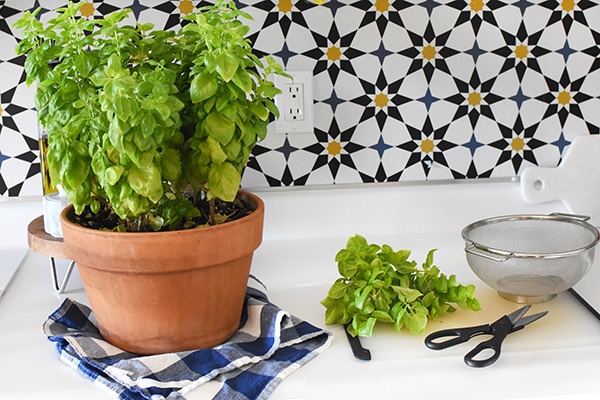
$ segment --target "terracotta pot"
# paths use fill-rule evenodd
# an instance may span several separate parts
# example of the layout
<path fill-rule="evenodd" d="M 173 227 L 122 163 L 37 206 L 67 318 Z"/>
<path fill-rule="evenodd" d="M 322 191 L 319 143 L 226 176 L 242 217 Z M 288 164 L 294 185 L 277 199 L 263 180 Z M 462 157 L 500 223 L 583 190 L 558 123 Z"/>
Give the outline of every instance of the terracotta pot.
<path fill-rule="evenodd" d="M 238 330 L 253 252 L 261 244 L 264 213 L 264 204 L 257 196 L 241 191 L 237 195 L 254 206 L 253 213 L 239 220 L 215 226 L 190 230 L 165 232 L 127 233 L 108 232 L 85 228 L 69 221 L 68 216 L 74 213 L 72 205 L 62 212 L 61 218 L 66 254 L 76 263 L 102 335 L 108 342 L 124 350 L 141 354 L 155 354 L 212 347 L 232 336 Z"/>

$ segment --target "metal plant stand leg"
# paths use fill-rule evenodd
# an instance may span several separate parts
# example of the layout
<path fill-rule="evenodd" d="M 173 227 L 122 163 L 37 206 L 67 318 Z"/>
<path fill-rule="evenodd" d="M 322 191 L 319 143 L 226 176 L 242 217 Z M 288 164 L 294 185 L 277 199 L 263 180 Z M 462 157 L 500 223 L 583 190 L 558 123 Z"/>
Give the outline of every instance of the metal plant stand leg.
<path fill-rule="evenodd" d="M 62 237 L 55 237 L 45 231 L 44 224 L 44 216 L 39 216 L 28 224 L 28 244 L 31 249 L 37 253 L 49 257 L 53 287 L 56 293 L 61 294 L 65 291 L 68 282 L 74 267 L 75 263 L 70 257 L 65 250 L 64 242 Z M 56 267 L 55 258 L 61 259 L 70 260 L 68 267 L 61 283 L 59 284 Z"/>
<path fill-rule="evenodd" d="M 59 285 L 54 257 L 49 257 L 50 264 L 51 268 L 51 273 L 53 284 L 54 289 L 57 294 L 62 294 L 66 288 L 66 286 L 69 280 L 75 264 L 74 260 L 70 260 L 67 270 L 61 284 Z"/>

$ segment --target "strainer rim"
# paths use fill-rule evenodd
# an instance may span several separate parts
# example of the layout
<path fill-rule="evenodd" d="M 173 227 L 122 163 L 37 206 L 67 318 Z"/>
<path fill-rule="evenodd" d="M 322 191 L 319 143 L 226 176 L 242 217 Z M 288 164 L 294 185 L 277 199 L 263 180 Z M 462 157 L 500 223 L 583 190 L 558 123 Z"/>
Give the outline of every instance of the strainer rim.
<path fill-rule="evenodd" d="M 586 221 L 590 217 L 557 213 L 548 215 L 540 214 L 518 214 L 498 216 L 482 219 L 469 224 L 462 230 L 461 235 L 465 243 L 488 252 L 504 256 L 508 256 L 518 258 L 556 258 L 570 256 L 585 252 L 595 247 L 600 241 L 600 233 L 596 227 Z M 475 229 L 486 225 L 504 222 L 516 221 L 533 220 L 559 221 L 578 225 L 592 233 L 595 237 L 588 245 L 581 247 L 565 251 L 550 253 L 535 253 L 513 252 L 509 250 L 495 248 L 475 241 L 469 238 L 467 235 Z"/>

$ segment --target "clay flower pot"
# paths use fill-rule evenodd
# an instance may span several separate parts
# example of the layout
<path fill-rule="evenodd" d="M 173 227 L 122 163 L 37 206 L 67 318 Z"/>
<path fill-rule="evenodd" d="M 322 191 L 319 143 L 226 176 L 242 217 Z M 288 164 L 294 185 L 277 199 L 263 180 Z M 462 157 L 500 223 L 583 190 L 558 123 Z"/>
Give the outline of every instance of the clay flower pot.
<path fill-rule="evenodd" d="M 241 190 L 238 196 L 251 204 L 255 211 L 242 219 L 210 227 L 179 231 L 163 232 L 129 233 L 106 232 L 82 227 L 69 221 L 68 216 L 75 212 L 71 205 L 61 213 L 61 220 L 66 254 L 76 262 L 88 297 L 103 337 L 112 344 L 124 350 L 141 354 L 155 354 L 212 347 L 232 336 L 238 330 L 253 252 L 261 244 L 265 204 L 256 196 Z"/>

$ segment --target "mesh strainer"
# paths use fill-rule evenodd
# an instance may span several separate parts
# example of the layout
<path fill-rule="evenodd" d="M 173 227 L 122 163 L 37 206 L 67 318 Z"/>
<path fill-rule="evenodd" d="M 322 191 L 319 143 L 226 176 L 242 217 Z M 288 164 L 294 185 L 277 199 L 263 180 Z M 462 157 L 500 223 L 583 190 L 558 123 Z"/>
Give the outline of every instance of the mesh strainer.
<path fill-rule="evenodd" d="M 496 217 L 474 222 L 463 229 L 462 234 L 465 244 L 467 262 L 478 277 L 497 291 L 501 297 L 521 303 L 534 303 L 550 300 L 559 293 L 568 289 L 578 282 L 589 270 L 593 263 L 595 247 L 600 239 L 598 229 L 586 222 L 590 217 L 556 213 L 549 215 L 520 215 Z"/>

